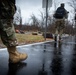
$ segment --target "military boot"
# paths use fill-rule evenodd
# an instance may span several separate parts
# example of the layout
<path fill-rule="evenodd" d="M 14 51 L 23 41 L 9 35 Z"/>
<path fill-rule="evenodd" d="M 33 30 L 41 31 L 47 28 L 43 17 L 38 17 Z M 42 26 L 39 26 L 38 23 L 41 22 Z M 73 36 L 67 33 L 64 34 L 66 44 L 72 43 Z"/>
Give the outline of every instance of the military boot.
<path fill-rule="evenodd" d="M 9 62 L 12 63 L 17 63 L 26 59 L 27 59 L 28 55 L 25 53 L 26 54 L 20 53 L 17 51 L 15 46 L 11 47 L 7 47 L 7 48 L 9 55 Z"/>

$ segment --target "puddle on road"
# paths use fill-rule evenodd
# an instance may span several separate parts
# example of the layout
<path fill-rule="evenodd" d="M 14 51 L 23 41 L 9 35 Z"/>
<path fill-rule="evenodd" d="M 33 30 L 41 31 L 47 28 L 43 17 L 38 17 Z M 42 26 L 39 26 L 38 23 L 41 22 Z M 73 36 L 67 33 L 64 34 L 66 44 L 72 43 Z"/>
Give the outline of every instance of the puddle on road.
<path fill-rule="evenodd" d="M 0 65 L 0 75 L 76 75 L 76 44 L 67 44 L 63 43 L 58 46 L 55 46 L 57 45 L 53 43 L 55 42 L 52 42 L 50 43 L 41 44 L 37 45 L 33 45 L 25 47 L 18 48 L 18 49 L 20 52 L 24 52 L 25 54 L 25 51 L 28 55 L 28 59 L 24 61 L 17 64 L 8 64 L 8 55 L 6 51 L 1 51 L 0 54 L 0 60 L 1 58 Z"/>

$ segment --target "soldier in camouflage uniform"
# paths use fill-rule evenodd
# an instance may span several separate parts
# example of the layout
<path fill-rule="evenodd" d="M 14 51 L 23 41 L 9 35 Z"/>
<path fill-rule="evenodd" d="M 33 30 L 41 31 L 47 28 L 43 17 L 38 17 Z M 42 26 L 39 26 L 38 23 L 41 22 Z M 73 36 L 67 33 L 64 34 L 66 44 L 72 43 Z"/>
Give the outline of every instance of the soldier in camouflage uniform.
<path fill-rule="evenodd" d="M 65 19 L 56 19 L 55 24 L 55 35 L 58 36 L 59 35 L 58 39 L 60 42 L 61 38 L 61 37 L 63 33 L 65 26 Z"/>
<path fill-rule="evenodd" d="M 61 41 L 61 36 L 63 33 L 65 26 L 65 17 L 67 20 L 68 16 L 68 12 L 69 13 L 64 7 L 64 3 L 61 3 L 61 6 L 56 9 L 64 9 L 61 11 L 65 12 L 64 13 L 63 17 L 61 17 L 57 14 L 57 17 L 55 17 L 56 15 L 54 15 L 55 18 L 55 39 L 57 42 L 57 37 L 58 37 L 58 40 Z M 63 11 L 63 10 L 64 10 L 65 11 Z M 58 36 L 59 35 L 59 38 Z"/>
<path fill-rule="evenodd" d="M 17 40 L 15 34 L 15 32 L 13 22 L 13 17 L 15 13 L 16 9 L 15 2 L 15 0 L 0 0 L 0 35 L 3 43 L 6 45 L 9 56 L 9 62 L 14 63 L 16 63 L 26 59 L 27 58 L 27 54 L 25 53 L 26 54 L 20 53 L 16 50 L 16 48 L 17 44 L 18 46 Z"/>

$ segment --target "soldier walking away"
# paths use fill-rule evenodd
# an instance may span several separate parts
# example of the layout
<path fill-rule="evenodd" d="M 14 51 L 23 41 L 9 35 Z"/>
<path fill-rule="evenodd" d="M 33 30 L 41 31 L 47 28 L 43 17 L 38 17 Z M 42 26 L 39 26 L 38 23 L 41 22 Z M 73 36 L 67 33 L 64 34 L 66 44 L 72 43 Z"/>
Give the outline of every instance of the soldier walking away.
<path fill-rule="evenodd" d="M 55 20 L 55 39 L 54 37 L 55 41 L 57 41 L 57 37 L 60 37 L 58 38 L 60 42 L 61 40 L 61 36 L 63 33 L 63 31 L 65 27 L 65 19 L 69 18 L 68 17 L 68 13 L 70 13 L 64 8 L 65 4 L 63 3 L 61 3 L 60 8 L 59 6 L 55 12 L 54 16 Z"/>
<path fill-rule="evenodd" d="M 13 22 L 13 17 L 15 13 L 16 9 L 15 2 L 15 0 L 0 0 L 0 33 L 1 39 L 4 44 L 5 45 L 6 45 L 9 56 L 9 62 L 12 63 L 17 63 L 23 60 L 24 60 L 29 56 L 25 53 L 24 55 L 23 53 L 19 53 L 16 48 L 17 44 L 18 46 L 17 40 L 15 34 L 15 32 Z"/>

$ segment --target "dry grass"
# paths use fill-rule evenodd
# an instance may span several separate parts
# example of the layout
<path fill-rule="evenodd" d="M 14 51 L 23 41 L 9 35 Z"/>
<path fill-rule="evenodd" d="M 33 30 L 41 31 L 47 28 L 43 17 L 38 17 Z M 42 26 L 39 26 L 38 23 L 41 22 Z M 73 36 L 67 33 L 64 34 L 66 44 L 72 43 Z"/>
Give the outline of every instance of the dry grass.
<path fill-rule="evenodd" d="M 31 35 L 25 34 L 16 34 L 18 42 L 21 44 L 26 44 L 38 42 L 44 41 L 44 40 L 43 36 L 39 35 L 35 35 L 29 34 Z"/>
<path fill-rule="evenodd" d="M 38 35 L 26 34 L 16 34 L 16 35 L 19 45 L 29 44 L 32 43 L 41 42 L 45 41 L 42 35 Z M 5 47 L 5 46 L 2 42 L 0 38 L 0 48 Z M 51 39 L 46 39 L 49 40 Z"/>
<path fill-rule="evenodd" d="M 39 35 L 26 34 L 16 34 L 16 35 L 19 45 L 27 44 L 39 42 L 44 41 L 44 40 L 43 36 Z M 0 48 L 5 47 L 5 46 L 2 42 L 0 38 Z"/>

